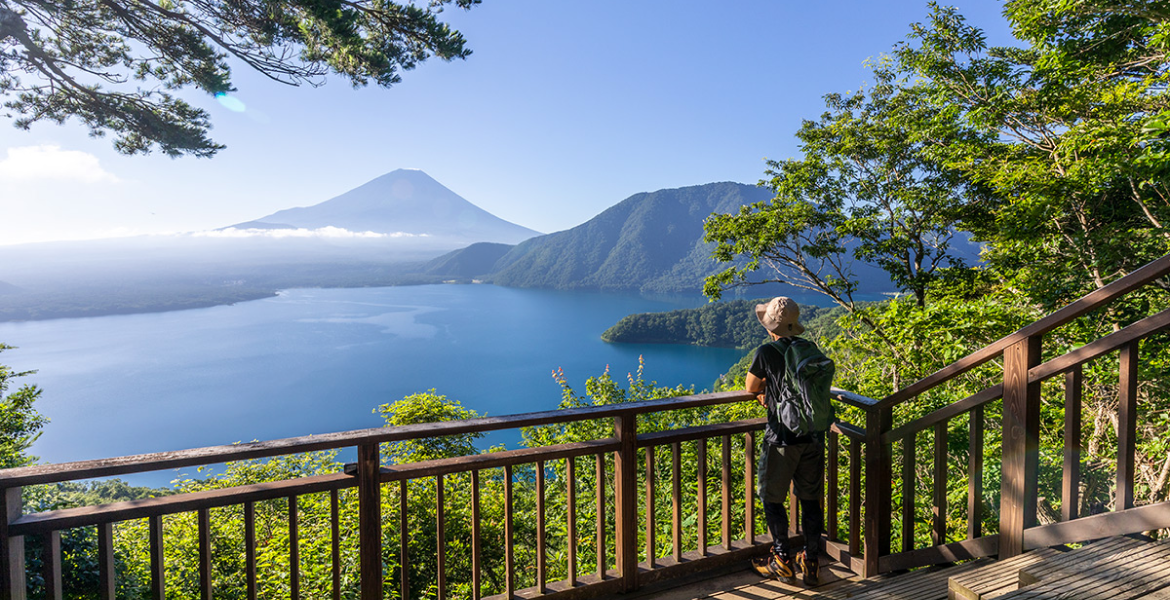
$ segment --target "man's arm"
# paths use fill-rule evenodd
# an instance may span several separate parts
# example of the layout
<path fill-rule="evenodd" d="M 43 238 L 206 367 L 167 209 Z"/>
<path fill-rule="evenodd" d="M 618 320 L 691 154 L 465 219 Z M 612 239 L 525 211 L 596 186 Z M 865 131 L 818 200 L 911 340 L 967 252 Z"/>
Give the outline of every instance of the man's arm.
<path fill-rule="evenodd" d="M 746 376 L 745 381 L 745 390 L 752 393 L 756 394 L 756 401 L 762 406 L 766 406 L 766 402 L 764 394 L 765 380 L 749 372 Z"/>

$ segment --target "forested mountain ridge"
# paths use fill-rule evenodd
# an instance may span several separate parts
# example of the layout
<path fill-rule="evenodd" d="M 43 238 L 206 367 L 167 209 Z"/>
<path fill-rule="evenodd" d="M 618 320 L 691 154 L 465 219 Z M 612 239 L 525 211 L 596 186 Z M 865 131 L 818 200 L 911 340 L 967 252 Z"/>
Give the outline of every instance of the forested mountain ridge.
<path fill-rule="evenodd" d="M 701 288 L 703 279 L 715 269 L 707 244 L 702 242 L 703 221 L 714 212 L 736 211 L 741 206 L 770 199 L 771 193 L 764 188 L 731 182 L 708 184 L 636 194 L 611 207 L 585 223 L 571 229 L 526 240 L 502 256 L 485 275 L 495 284 L 512 287 L 655 292 L 693 291 Z M 484 248 L 470 247 L 452 254 L 483 252 Z"/>
<path fill-rule="evenodd" d="M 752 348 L 767 340 L 767 336 L 754 313 L 754 306 L 767 300 L 738 300 L 709 303 L 701 307 L 654 313 L 641 313 L 626 316 L 602 334 L 603 341 L 615 343 L 664 343 L 719 347 Z M 835 337 L 841 330 L 835 323 L 845 310 L 839 307 L 819 307 L 802 303 L 800 321 L 809 332 L 805 337 L 812 335 Z"/>

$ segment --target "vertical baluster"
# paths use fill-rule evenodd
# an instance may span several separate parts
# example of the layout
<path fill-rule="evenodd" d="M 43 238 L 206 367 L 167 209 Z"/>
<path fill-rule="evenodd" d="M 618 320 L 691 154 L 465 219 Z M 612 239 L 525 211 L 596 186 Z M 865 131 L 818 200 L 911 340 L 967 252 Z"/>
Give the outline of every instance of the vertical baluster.
<path fill-rule="evenodd" d="M 982 536 L 983 500 L 983 451 L 984 429 L 984 406 L 978 406 L 970 411 L 969 432 L 968 496 L 968 539 L 974 539 Z"/>
<path fill-rule="evenodd" d="M 42 574 L 44 581 L 46 600 L 63 600 L 63 594 L 62 585 L 60 531 L 51 531 L 42 536 L 43 551 L 42 556 Z"/>
<path fill-rule="evenodd" d="M 891 443 L 882 441 L 882 436 L 891 429 L 892 417 L 892 408 L 871 409 L 866 412 L 865 469 L 865 498 L 864 571 L 863 576 L 872 577 L 880 572 L 879 563 L 880 557 L 889 554 L 891 545 L 892 475 Z"/>
<path fill-rule="evenodd" d="M 911 434 L 903 438 L 903 457 L 901 474 L 902 478 L 902 551 L 907 552 L 914 549 L 914 538 L 916 503 L 915 491 L 916 441 L 916 434 Z"/>
<path fill-rule="evenodd" d="M 755 494 L 753 473 L 755 458 L 755 449 L 754 432 L 745 432 L 744 474 L 745 490 L 745 542 L 749 545 L 755 544 L 754 521 Z"/>
<path fill-rule="evenodd" d="M 636 415 L 632 413 L 625 413 L 614 418 L 614 431 L 620 448 L 615 454 L 615 481 L 614 492 L 615 518 L 615 550 L 617 566 L 621 581 L 621 591 L 626 594 L 637 588 L 638 551 L 636 542 L 637 528 L 637 438 Z"/>
<path fill-rule="evenodd" d="M 113 529 L 114 525 L 110 523 L 97 524 L 98 543 L 99 593 L 100 600 L 114 600 L 116 588 L 115 571 L 115 558 Z"/>
<path fill-rule="evenodd" d="M 161 514 L 149 517 L 150 552 L 151 558 L 151 594 L 152 600 L 165 600 L 165 576 L 163 530 L 163 522 Z"/>
<path fill-rule="evenodd" d="M 1139 341 L 1133 341 L 1121 348 L 1119 362 L 1118 450 L 1117 466 L 1117 497 L 1115 502 L 1117 511 L 1133 508 L 1134 504 L 1137 404 Z"/>
<path fill-rule="evenodd" d="M 297 496 L 293 495 L 288 498 L 289 543 L 290 593 L 292 600 L 300 600 L 300 572 L 299 549 L 299 524 Z"/>
<path fill-rule="evenodd" d="M 708 552 L 707 533 L 708 524 L 707 517 L 707 476 L 708 472 L 707 455 L 707 438 L 696 439 L 697 473 L 697 511 L 698 515 L 697 524 L 697 549 L 701 556 L 706 556 Z"/>
<path fill-rule="evenodd" d="M 445 572 L 445 543 L 444 476 L 440 473 L 436 478 L 436 548 L 437 594 L 438 600 L 445 600 L 446 585 Z"/>
<path fill-rule="evenodd" d="M 330 491 L 331 550 L 332 600 L 341 600 L 341 587 L 340 524 L 339 491 L 335 489 Z"/>
<path fill-rule="evenodd" d="M 649 569 L 655 569 L 656 546 L 655 517 L 655 478 L 654 459 L 655 451 L 654 447 L 647 446 L 645 451 L 645 549 L 646 561 Z"/>
<path fill-rule="evenodd" d="M 576 500 L 576 480 L 575 457 L 565 458 L 566 464 L 566 497 L 567 561 L 567 580 L 570 588 L 576 587 L 577 579 L 577 561 Z"/>
<path fill-rule="evenodd" d="M 200 596 L 202 600 L 211 600 L 212 596 L 211 567 L 211 553 L 210 520 L 209 509 L 203 508 L 197 511 L 198 528 Z M 297 596 L 294 592 L 292 599 L 296 600 Z"/>
<path fill-rule="evenodd" d="M 6 488 L 0 492 L 0 499 L 3 503 L 3 511 L 0 515 L 0 575 L 3 579 L 4 588 L 0 590 L 0 595 L 9 600 L 24 600 L 27 594 L 25 572 L 26 568 L 24 536 L 10 536 L 9 531 L 10 523 L 22 516 L 22 487 Z"/>
<path fill-rule="evenodd" d="M 731 550 L 731 440 L 730 435 L 723 435 L 722 440 L 722 528 L 721 534 L 722 542 L 725 550 Z"/>
<path fill-rule="evenodd" d="M 537 497 L 536 501 L 537 517 L 537 579 L 536 586 L 539 593 L 544 594 L 546 590 L 545 582 L 546 572 L 545 490 L 545 465 L 543 461 L 538 461 L 536 465 L 536 487 Z"/>
<path fill-rule="evenodd" d="M 472 482 L 472 583 L 472 600 L 479 600 L 481 596 L 481 543 L 480 516 L 480 474 L 478 469 L 471 472 Z"/>
<path fill-rule="evenodd" d="M 672 556 L 676 564 L 681 563 L 682 551 L 682 509 L 681 486 L 681 448 L 679 442 L 673 442 L 672 447 Z"/>
<path fill-rule="evenodd" d="M 506 465 L 504 469 L 505 487 L 504 504 L 505 512 L 505 540 L 505 580 L 506 586 L 505 597 L 509 599 L 514 598 L 515 586 L 515 573 L 513 527 L 513 475 L 511 465 Z"/>
<path fill-rule="evenodd" d="M 401 599 L 411 598 L 409 591 L 409 553 L 408 492 L 408 480 L 400 480 L 399 499 L 400 504 L 399 508 L 400 566 L 400 581 Z"/>
<path fill-rule="evenodd" d="M 946 481 L 946 475 L 948 448 L 948 421 L 935 424 L 934 433 L 934 489 L 932 542 L 935 546 L 946 544 L 946 518 L 947 514 Z"/>
<path fill-rule="evenodd" d="M 839 434 L 831 430 L 828 434 L 827 483 L 826 490 L 827 534 L 828 540 L 839 541 L 839 497 L 840 493 L 839 484 Z"/>
<path fill-rule="evenodd" d="M 595 498 L 596 534 L 597 575 L 599 579 L 604 580 L 607 572 L 606 549 L 605 514 L 605 462 L 603 454 L 597 454 L 596 459 L 596 494 Z"/>
<path fill-rule="evenodd" d="M 851 556 L 855 557 L 859 555 L 862 537 L 861 520 L 862 507 L 861 496 L 862 485 L 861 480 L 862 467 L 861 448 L 861 440 L 851 438 L 849 449 L 849 459 L 850 473 L 849 484 L 850 488 L 849 511 L 849 551 Z"/>
<path fill-rule="evenodd" d="M 246 592 L 247 600 L 256 600 L 258 592 L 257 585 L 256 552 L 255 517 L 255 504 L 249 501 L 244 504 L 244 517 L 245 531 L 244 535 L 245 551 L 245 566 Z"/>
<path fill-rule="evenodd" d="M 381 495 L 380 449 L 376 442 L 358 445 L 358 478 L 360 577 L 361 600 L 381 600 L 383 591 L 382 552 Z M 405 522 L 406 483 L 402 481 L 401 488 L 402 517 Z M 403 576 L 405 574 L 406 556 L 402 552 Z M 402 582 L 405 587 L 405 575 Z"/>
<path fill-rule="evenodd" d="M 1063 474 L 1062 481 L 1062 521 L 1069 521 L 1079 517 L 1079 489 L 1081 474 L 1080 458 L 1081 452 L 1081 433 L 1083 369 L 1078 364 L 1075 368 L 1065 373 L 1064 440 Z"/>
<path fill-rule="evenodd" d="M 1039 364 L 1041 357 L 1041 338 L 1033 336 L 1009 346 L 1004 352 L 1003 437 L 1002 481 L 1015 483 L 1001 486 L 999 558 L 1009 558 L 1022 553 L 1024 548 L 1024 531 L 1036 521 L 1040 395 L 1040 384 L 1028 382 L 1028 370 Z"/>

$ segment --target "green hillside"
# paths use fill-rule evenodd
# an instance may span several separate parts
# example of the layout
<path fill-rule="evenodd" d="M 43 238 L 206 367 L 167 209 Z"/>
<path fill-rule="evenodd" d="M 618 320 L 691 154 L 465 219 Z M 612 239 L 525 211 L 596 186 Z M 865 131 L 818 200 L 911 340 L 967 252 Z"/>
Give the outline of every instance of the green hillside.
<path fill-rule="evenodd" d="M 698 308 L 656 313 L 643 313 L 626 316 L 602 334 L 603 341 L 618 343 L 664 343 L 719 347 L 752 348 L 765 341 L 767 336 L 754 314 L 754 306 L 764 300 L 746 300 L 742 299 L 708 304 Z M 809 330 L 805 337 L 835 337 L 840 331 L 835 321 L 843 314 L 843 309 L 836 307 L 830 308 L 802 305 L 800 322 Z"/>

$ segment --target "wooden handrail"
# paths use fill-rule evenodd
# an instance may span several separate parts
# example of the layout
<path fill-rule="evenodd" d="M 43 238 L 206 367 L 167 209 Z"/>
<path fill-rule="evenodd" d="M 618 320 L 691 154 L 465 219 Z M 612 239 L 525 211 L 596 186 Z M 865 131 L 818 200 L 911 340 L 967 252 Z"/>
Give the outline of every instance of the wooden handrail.
<path fill-rule="evenodd" d="M 883 398 L 876 404 L 875 409 L 891 408 L 925 392 L 944 382 L 979 366 L 1001 354 L 1006 348 L 1027 338 L 1045 334 L 1129 292 L 1139 288 L 1170 273 L 1170 253 L 1103 287 L 1097 289 L 1064 307 L 1033 323 L 988 345 L 918 381 Z"/>
<path fill-rule="evenodd" d="M 166 452 L 126 456 L 115 458 L 31 466 L 0 470 L 0 489 L 29 485 L 95 478 L 252 459 L 389 442 L 546 425 L 686 409 L 755 400 L 755 396 L 742 390 L 659 399 L 621 404 L 567 409 L 453 421 L 376 428 Z"/>

